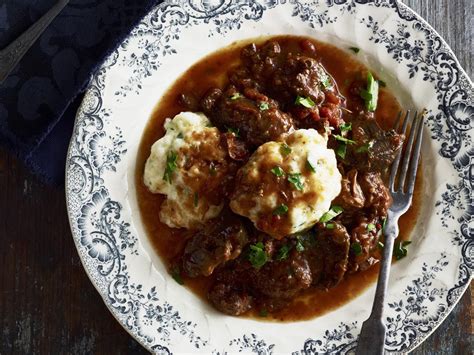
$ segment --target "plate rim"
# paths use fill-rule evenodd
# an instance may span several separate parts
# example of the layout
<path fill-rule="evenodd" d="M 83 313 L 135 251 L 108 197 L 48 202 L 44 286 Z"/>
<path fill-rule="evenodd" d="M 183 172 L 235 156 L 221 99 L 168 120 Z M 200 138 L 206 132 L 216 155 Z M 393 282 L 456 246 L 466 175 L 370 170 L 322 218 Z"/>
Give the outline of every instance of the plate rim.
<path fill-rule="evenodd" d="M 80 251 L 80 245 L 78 241 L 74 236 L 72 221 L 73 216 L 69 202 L 70 197 L 68 183 L 68 177 L 70 172 L 69 165 L 74 135 L 80 115 L 87 103 L 83 100 L 77 111 L 74 122 L 74 128 L 73 135 L 67 149 L 67 158 L 65 170 L 65 180 L 66 182 L 64 186 L 67 212 L 69 225 L 76 249 L 83 269 L 105 305 L 109 311 L 117 321 L 141 346 L 150 351 L 154 351 L 151 346 L 143 341 L 138 334 L 124 325 L 123 321 L 119 319 L 117 313 L 106 299 L 106 295 L 102 293 L 90 272 Z M 423 24 L 442 44 L 448 51 L 455 63 L 458 71 L 464 76 L 471 88 L 474 87 L 472 80 L 461 65 L 456 55 L 450 46 L 446 41 L 421 15 L 406 4 L 396 0 L 387 0 L 391 2 L 394 1 L 400 7 L 411 14 L 415 19 Z M 474 274 L 472 272 L 467 282 L 458 288 L 462 291 L 456 297 L 454 302 L 447 306 L 447 310 L 444 314 L 430 331 L 425 333 L 416 339 L 422 338 L 419 341 L 415 342 L 408 352 L 412 351 L 416 348 L 435 332 L 451 313 L 458 303 L 474 278 Z M 168 6 L 170 1 L 166 0 L 165 1 L 151 8 L 145 15 L 142 20 L 148 16 L 151 12 L 155 12 L 160 8 Z M 113 56 L 117 49 L 108 55 L 102 64 L 98 65 L 97 73 L 103 68 L 108 59 Z M 119 46 L 130 37 L 132 33 L 140 24 L 135 25 L 117 46 Z M 95 74 L 93 75 L 85 91 L 85 97 L 90 94 Z M 363 5 L 368 2 L 356 2 L 356 5 Z M 464 264 L 464 260 L 462 260 L 457 270 Z M 400 19 L 406 20 L 399 15 Z M 378 0 L 368 0 L 372 2 Z M 181 0 L 178 5 L 182 5 Z"/>

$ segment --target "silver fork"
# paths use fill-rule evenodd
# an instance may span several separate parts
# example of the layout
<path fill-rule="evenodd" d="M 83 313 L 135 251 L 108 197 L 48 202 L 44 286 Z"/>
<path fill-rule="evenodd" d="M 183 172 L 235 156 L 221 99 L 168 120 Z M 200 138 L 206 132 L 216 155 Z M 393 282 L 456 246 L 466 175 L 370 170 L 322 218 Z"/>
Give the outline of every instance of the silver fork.
<path fill-rule="evenodd" d="M 385 241 L 373 306 L 370 316 L 363 324 L 359 337 L 356 351 L 356 355 L 360 355 L 383 354 L 386 335 L 386 327 L 383 321 L 383 314 L 391 264 L 394 242 L 399 233 L 398 221 L 400 216 L 404 214 L 410 207 L 412 200 L 416 176 L 421 149 L 423 121 L 421 115 L 420 116 L 415 112 L 408 140 L 405 149 L 401 166 L 400 165 L 402 152 L 400 151 L 396 157 L 392 165 L 389 183 L 389 188 L 393 201 L 391 206 L 388 211 L 387 221 L 384 231 Z M 401 133 L 406 134 L 409 122 L 411 122 L 410 111 L 407 111 L 402 125 Z M 400 114 L 395 125 L 395 130 L 398 131 L 400 127 L 402 114 Z"/>
<path fill-rule="evenodd" d="M 3 82 L 30 48 L 49 25 L 58 15 L 69 2 L 69 0 L 58 0 L 56 4 L 49 10 L 36 22 L 15 40 L 4 49 L 0 51 L 0 84 Z"/>

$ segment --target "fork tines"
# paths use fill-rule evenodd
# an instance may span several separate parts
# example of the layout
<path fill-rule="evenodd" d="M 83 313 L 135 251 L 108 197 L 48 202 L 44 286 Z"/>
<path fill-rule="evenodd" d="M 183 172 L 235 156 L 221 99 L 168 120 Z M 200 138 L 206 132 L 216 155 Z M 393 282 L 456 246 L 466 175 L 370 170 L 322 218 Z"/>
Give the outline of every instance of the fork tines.
<path fill-rule="evenodd" d="M 410 110 L 408 110 L 404 116 L 402 125 L 402 114 L 400 113 L 394 127 L 396 131 L 400 131 L 406 138 L 409 124 L 410 126 L 410 132 L 403 153 L 403 161 L 402 158 L 402 149 L 397 155 L 392 166 L 389 185 L 391 193 L 398 192 L 400 193 L 413 194 L 416 176 L 421 150 L 423 123 L 423 115 L 417 113 L 417 110 L 412 116 Z M 400 161 L 402 160 L 401 168 L 400 165 Z"/>

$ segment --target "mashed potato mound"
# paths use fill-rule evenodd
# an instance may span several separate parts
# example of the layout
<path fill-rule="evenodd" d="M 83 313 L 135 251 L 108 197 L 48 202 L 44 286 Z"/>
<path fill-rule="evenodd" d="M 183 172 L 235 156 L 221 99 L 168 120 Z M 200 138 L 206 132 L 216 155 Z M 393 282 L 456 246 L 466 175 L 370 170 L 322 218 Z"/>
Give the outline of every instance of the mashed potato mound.
<path fill-rule="evenodd" d="M 240 169 L 237 175 L 235 190 L 231 198 L 230 207 L 236 213 L 249 218 L 258 229 L 278 239 L 312 227 L 330 208 L 332 200 L 341 192 L 341 175 L 338 169 L 335 155 L 333 150 L 327 148 L 327 139 L 313 129 L 301 129 L 289 134 L 281 136 L 278 142 L 268 142 L 259 147 L 251 157 L 247 164 Z"/>
<path fill-rule="evenodd" d="M 162 205 L 159 218 L 162 222 L 173 228 L 199 228 L 207 221 L 219 215 L 223 207 L 223 201 L 222 196 L 218 196 L 229 170 L 228 153 L 222 144 L 219 130 L 211 126 L 210 122 L 206 116 L 200 113 L 184 112 L 175 116 L 172 120 L 168 119 L 165 123 L 166 134 L 152 146 L 150 155 L 145 165 L 144 182 L 151 192 L 167 195 Z"/>

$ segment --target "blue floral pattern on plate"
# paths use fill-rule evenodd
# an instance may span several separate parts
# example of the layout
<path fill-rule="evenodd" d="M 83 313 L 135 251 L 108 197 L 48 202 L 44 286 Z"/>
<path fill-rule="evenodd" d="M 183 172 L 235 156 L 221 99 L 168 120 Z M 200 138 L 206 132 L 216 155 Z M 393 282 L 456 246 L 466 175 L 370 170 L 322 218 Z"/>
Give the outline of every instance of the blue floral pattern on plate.
<path fill-rule="evenodd" d="M 299 343 L 280 343 L 280 339 L 256 328 L 221 336 L 223 343 L 217 345 L 210 326 L 206 327 L 207 318 L 187 318 L 190 312 L 158 290 L 162 283 L 156 277 L 144 282 L 140 278 L 145 270 L 151 275 L 156 274 L 134 226 L 135 221 L 130 211 L 127 194 L 120 194 L 117 189 L 130 167 L 129 151 L 137 141 L 130 137 L 131 125 L 118 118 L 119 107 L 140 98 L 162 67 L 180 55 L 179 44 L 189 38 L 189 31 L 198 28 L 205 33 L 209 41 L 220 40 L 252 26 L 270 21 L 266 14 L 284 12 L 293 26 L 306 28 L 316 36 L 350 20 L 359 31 L 367 31 L 366 47 L 375 46 L 394 66 L 403 67 L 408 76 L 404 80 L 431 88 L 436 103 L 427 105 L 427 122 L 438 156 L 450 169 L 451 175 L 434 204 L 433 212 L 439 216 L 441 227 L 455 253 L 439 250 L 419 256 L 423 259 L 418 269 L 410 268 L 409 279 L 397 282 L 387 313 L 388 334 L 386 348 L 391 351 L 409 351 L 426 338 L 447 315 L 470 282 L 474 265 L 473 201 L 474 169 L 472 135 L 474 118 L 473 86 L 442 39 L 422 20 L 406 7 L 394 0 L 330 0 L 326 1 L 272 0 L 215 0 L 203 1 L 190 0 L 159 5 L 138 25 L 93 77 L 87 94 L 78 114 L 67 162 L 67 203 L 74 239 L 86 270 L 111 311 L 126 329 L 146 347 L 157 353 L 171 353 L 179 345 L 181 349 L 219 354 L 234 351 L 268 354 L 275 352 L 291 352 L 295 354 L 330 352 L 347 353 L 355 348 L 361 320 L 345 319 L 319 331 L 315 338 L 310 334 Z M 109 78 L 119 72 L 127 73 L 111 85 Z M 457 269 L 456 278 L 446 276 L 449 267 Z"/>

